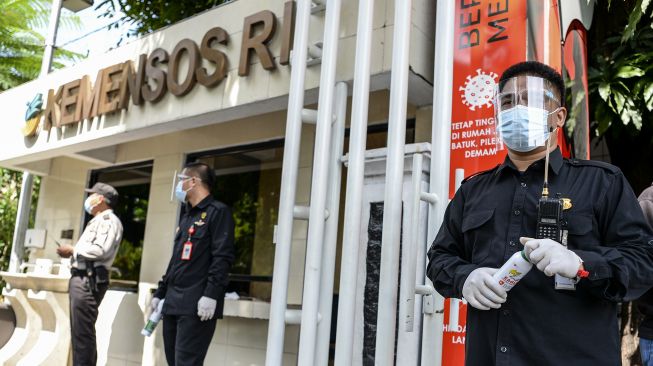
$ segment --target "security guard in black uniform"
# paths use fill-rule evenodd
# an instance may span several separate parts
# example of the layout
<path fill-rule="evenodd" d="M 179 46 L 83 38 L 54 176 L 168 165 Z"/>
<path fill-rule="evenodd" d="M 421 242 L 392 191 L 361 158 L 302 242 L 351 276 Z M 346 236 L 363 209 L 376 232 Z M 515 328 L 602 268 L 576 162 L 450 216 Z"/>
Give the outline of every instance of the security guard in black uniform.
<path fill-rule="evenodd" d="M 429 252 L 428 276 L 439 293 L 445 297 L 464 298 L 468 303 L 466 345 L 466 365 L 620 365 L 620 341 L 617 324 L 617 302 L 638 297 L 653 285 L 653 235 L 645 220 L 634 193 L 619 169 L 606 163 L 563 158 L 557 146 L 556 130 L 564 125 L 566 116 L 563 79 L 554 69 L 536 62 L 525 62 L 510 67 L 500 78 L 495 104 L 498 135 L 509 151 L 503 164 L 466 179 L 447 208 L 442 225 Z M 561 240 L 535 239 L 538 220 L 538 205 L 543 194 L 544 170 L 548 169 L 548 192 L 562 201 Z M 514 253 L 523 250 L 534 266 L 508 294 L 492 276 Z M 546 152 L 550 151 L 550 164 L 546 166 Z M 541 226 L 551 221 L 540 220 Z"/>
<path fill-rule="evenodd" d="M 166 358 L 169 365 L 177 366 L 190 365 L 202 365 L 215 330 L 217 319 L 222 317 L 225 290 L 228 283 L 228 274 L 235 257 L 234 240 L 234 223 L 230 209 L 224 204 L 213 199 L 210 190 L 213 185 L 214 177 L 212 170 L 208 165 L 201 163 L 192 163 L 187 165 L 179 176 L 175 194 L 178 200 L 185 203 L 175 238 L 173 252 L 166 271 L 155 293 L 150 305 L 152 311 L 157 307 L 160 300 L 165 298 L 163 309 L 163 335 Z"/>
<path fill-rule="evenodd" d="M 118 193 L 112 186 L 102 183 L 97 183 L 90 189 L 85 190 L 90 194 L 85 201 L 84 206 L 87 213 L 94 216 L 89 222 L 75 246 L 63 245 L 57 249 L 57 253 L 64 258 L 72 257 L 71 278 L 69 284 L 70 314 L 72 339 L 73 361 L 74 366 L 87 366 L 96 364 L 97 355 L 95 325 L 98 315 L 98 308 L 107 290 L 109 283 L 109 271 L 118 251 L 122 236 L 123 228 L 121 223 L 111 208 L 116 206 L 118 199 Z"/>

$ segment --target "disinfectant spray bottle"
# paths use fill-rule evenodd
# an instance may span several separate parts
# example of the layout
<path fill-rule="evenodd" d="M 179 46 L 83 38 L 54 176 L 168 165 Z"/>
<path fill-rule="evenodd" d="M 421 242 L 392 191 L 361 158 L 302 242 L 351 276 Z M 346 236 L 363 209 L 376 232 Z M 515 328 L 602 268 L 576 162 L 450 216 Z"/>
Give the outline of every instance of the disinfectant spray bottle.
<path fill-rule="evenodd" d="M 511 290 L 532 268 L 532 264 L 527 257 L 523 250 L 513 254 L 497 272 L 492 277 L 507 291 Z"/>
<path fill-rule="evenodd" d="M 165 299 L 162 299 L 158 304 L 156 310 L 152 312 L 148 320 L 148 321 L 144 327 L 141 332 L 142 335 L 149 337 L 153 332 L 158 323 L 161 319 L 163 314 L 162 315 L 162 310 Z"/>

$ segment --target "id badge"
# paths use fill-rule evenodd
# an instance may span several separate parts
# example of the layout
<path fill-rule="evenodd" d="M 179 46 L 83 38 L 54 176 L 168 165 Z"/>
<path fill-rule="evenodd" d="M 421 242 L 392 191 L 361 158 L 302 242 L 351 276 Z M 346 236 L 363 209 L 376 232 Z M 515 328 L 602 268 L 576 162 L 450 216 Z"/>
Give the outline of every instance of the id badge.
<path fill-rule="evenodd" d="M 189 260 L 191 259 L 192 249 L 192 242 L 189 241 L 185 243 L 184 244 L 182 251 L 181 259 L 184 260 Z"/>
<path fill-rule="evenodd" d="M 576 280 L 567 278 L 560 275 L 556 273 L 554 283 L 554 288 L 557 290 L 565 290 L 576 291 Z M 567 247 L 568 234 L 568 230 L 562 230 L 562 240 L 561 244 L 565 247 Z"/>
<path fill-rule="evenodd" d="M 571 279 L 561 276 L 557 273 L 555 276 L 555 280 L 554 282 L 556 291 L 557 290 L 569 290 L 573 291 L 576 290 L 576 281 L 575 279 Z"/>

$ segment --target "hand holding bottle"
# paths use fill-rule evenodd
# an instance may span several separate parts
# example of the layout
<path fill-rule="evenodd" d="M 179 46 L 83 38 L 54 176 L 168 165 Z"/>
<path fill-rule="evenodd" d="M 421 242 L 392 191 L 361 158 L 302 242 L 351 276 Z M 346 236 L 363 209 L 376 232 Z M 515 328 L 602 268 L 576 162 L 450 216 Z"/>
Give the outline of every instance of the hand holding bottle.
<path fill-rule="evenodd" d="M 501 287 L 493 276 L 497 272 L 496 268 L 481 267 L 471 272 L 465 281 L 462 292 L 464 299 L 473 307 L 480 310 L 498 309 L 506 301 L 507 293 L 505 289 Z"/>

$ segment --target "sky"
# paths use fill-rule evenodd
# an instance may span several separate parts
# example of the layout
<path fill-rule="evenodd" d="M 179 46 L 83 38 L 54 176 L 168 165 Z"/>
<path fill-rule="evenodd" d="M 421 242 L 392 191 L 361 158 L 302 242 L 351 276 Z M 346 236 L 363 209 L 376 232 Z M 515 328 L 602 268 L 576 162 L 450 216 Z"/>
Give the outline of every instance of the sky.
<path fill-rule="evenodd" d="M 121 16 L 117 16 L 112 19 L 108 18 L 98 18 L 103 12 L 103 10 L 95 10 L 95 6 L 101 2 L 96 0 L 94 5 L 75 14 L 66 9 L 62 9 L 62 17 L 69 16 L 73 13 L 79 18 L 80 22 L 79 27 L 72 26 L 68 25 L 64 22 L 60 22 L 56 42 L 57 47 L 62 48 L 79 53 L 88 57 L 95 55 L 104 53 L 111 49 L 116 47 L 117 43 L 124 34 L 129 30 L 129 26 L 123 26 L 117 29 L 108 30 L 107 26 L 117 20 Z M 47 31 L 47 27 L 39 31 L 45 38 Z M 124 44 L 128 40 L 122 40 Z"/>

